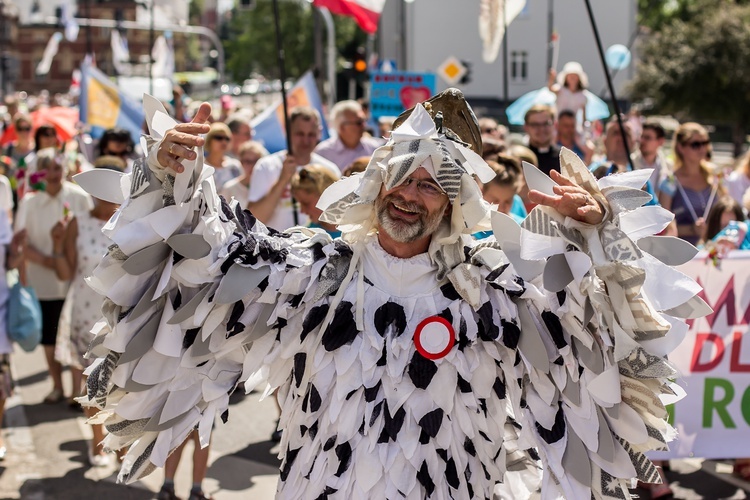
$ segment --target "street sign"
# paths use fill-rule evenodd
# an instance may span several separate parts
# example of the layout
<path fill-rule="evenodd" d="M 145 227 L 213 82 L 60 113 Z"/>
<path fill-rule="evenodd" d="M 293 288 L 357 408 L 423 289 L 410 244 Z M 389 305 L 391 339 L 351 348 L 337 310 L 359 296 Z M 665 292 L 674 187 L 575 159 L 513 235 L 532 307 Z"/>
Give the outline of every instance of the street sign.
<path fill-rule="evenodd" d="M 468 69 L 461 61 L 451 55 L 438 67 L 437 74 L 441 76 L 448 84 L 453 85 L 457 84 L 466 73 Z"/>
<path fill-rule="evenodd" d="M 371 72 L 370 112 L 375 120 L 383 116 L 397 116 L 403 111 L 412 107 L 416 104 L 426 100 L 436 93 L 436 75 L 432 73 L 423 73 L 399 71 L 383 72 Z"/>

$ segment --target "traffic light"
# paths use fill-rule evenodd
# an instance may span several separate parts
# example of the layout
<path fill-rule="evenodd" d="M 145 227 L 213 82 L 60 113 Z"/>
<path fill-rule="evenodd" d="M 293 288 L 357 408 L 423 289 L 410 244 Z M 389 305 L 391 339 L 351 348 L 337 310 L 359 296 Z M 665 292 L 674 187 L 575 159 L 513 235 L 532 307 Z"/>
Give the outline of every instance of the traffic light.
<path fill-rule="evenodd" d="M 354 74 L 357 79 L 362 80 L 367 78 L 368 65 L 366 59 L 364 50 L 361 48 L 356 52 L 352 61 L 352 69 Z"/>

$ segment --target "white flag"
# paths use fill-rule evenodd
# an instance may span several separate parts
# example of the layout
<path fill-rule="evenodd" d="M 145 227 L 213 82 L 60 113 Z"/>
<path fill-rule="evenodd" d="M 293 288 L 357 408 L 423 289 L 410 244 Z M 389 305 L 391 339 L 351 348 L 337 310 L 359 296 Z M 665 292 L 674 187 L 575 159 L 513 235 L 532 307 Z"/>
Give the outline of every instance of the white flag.
<path fill-rule="evenodd" d="M 488 63 L 494 62 L 497 57 L 506 27 L 522 12 L 526 4 L 526 0 L 480 0 L 479 31 L 480 37 L 483 42 L 483 60 Z"/>
<path fill-rule="evenodd" d="M 56 32 L 50 38 L 44 51 L 43 56 L 36 69 L 36 75 L 44 75 L 48 74 L 53 60 L 58 51 L 59 44 L 63 37 L 62 33 Z"/>
<path fill-rule="evenodd" d="M 118 29 L 113 29 L 111 32 L 111 48 L 113 65 L 118 74 L 124 76 L 130 76 L 132 67 L 129 62 L 130 58 L 129 49 L 127 39 L 121 36 Z"/>
<path fill-rule="evenodd" d="M 77 39 L 79 31 L 79 26 L 75 18 L 71 12 L 71 5 L 68 3 L 64 3 L 61 8 L 61 21 L 64 27 L 65 35 L 66 40 L 73 42 Z"/>
<path fill-rule="evenodd" d="M 155 78 L 164 77 L 172 79 L 174 72 L 174 50 L 172 44 L 172 40 L 171 36 L 167 37 L 162 35 L 156 39 L 152 51 L 153 64 L 152 69 L 152 76 Z"/>

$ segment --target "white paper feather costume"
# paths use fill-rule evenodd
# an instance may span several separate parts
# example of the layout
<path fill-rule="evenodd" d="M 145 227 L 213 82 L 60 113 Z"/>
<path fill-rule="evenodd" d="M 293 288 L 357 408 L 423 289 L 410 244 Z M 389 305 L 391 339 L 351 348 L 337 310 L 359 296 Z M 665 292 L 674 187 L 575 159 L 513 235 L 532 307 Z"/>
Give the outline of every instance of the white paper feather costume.
<path fill-rule="evenodd" d="M 460 244 L 460 258 L 433 251 L 406 260 L 393 257 L 381 248 L 367 218 L 351 241 L 330 239 L 326 234 L 300 228 L 281 233 L 266 228 L 234 201 L 230 205 L 217 197 L 210 167 L 186 161 L 186 173 L 160 181 L 142 160 L 120 182 L 127 199 L 105 230 L 115 242 L 89 282 L 107 298 L 90 352 L 99 358 L 89 371 L 87 403 L 103 409 L 97 418 L 111 432 L 104 443 L 110 448 L 130 447 L 119 477 L 130 482 L 163 465 L 169 453 L 196 427 L 207 444 L 215 416 L 228 417 L 228 395 L 245 380 L 248 390 L 264 379 L 279 390 L 282 436 L 279 499 L 370 498 L 491 498 L 494 485 L 526 459 L 542 459 L 544 498 L 628 498 L 629 478 L 655 482 L 659 476 L 643 452 L 664 448 L 673 435 L 660 396 L 673 394 L 668 381 L 675 374 L 665 358 L 686 328 L 680 318 L 704 313 L 696 284 L 670 266 L 693 255 L 679 241 L 651 239 L 669 220 L 660 208 L 644 207 L 639 171 L 596 182 L 574 154 L 563 151 L 560 168 L 608 206 L 609 216 L 597 228 L 564 218 L 548 208 L 536 207 L 521 228 L 493 213 L 496 241 L 481 243 L 443 228 L 443 236 Z M 445 325 L 455 343 L 440 357 L 431 359 L 430 338 L 420 334 L 423 350 L 418 351 L 415 338 L 426 320 Z M 395 163 L 368 168 L 359 190 L 348 195 L 370 202 L 377 171 L 393 186 Z M 153 144 L 171 124 L 160 112 L 149 112 Z M 93 172 L 80 180 L 99 198 L 114 183 L 98 184 Z M 456 200 L 467 200 L 469 185 L 462 182 Z M 398 152 L 400 128 L 386 149 Z M 340 220 L 351 226 L 358 224 L 344 213 Z M 531 186 L 542 187 L 529 173 Z M 666 285 L 670 294 L 656 294 Z"/>

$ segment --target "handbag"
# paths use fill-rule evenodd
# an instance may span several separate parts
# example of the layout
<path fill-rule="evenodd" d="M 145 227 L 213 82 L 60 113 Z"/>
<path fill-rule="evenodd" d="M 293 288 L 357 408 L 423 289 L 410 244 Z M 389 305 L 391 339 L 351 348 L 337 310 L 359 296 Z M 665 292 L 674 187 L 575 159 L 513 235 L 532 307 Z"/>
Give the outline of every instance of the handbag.
<path fill-rule="evenodd" d="M 33 288 L 22 285 L 17 272 L 12 271 L 8 273 L 9 283 L 15 278 L 14 282 L 10 288 L 8 307 L 8 337 L 15 342 L 26 352 L 32 352 L 39 344 L 42 337 L 42 316 L 40 303 Z"/>

